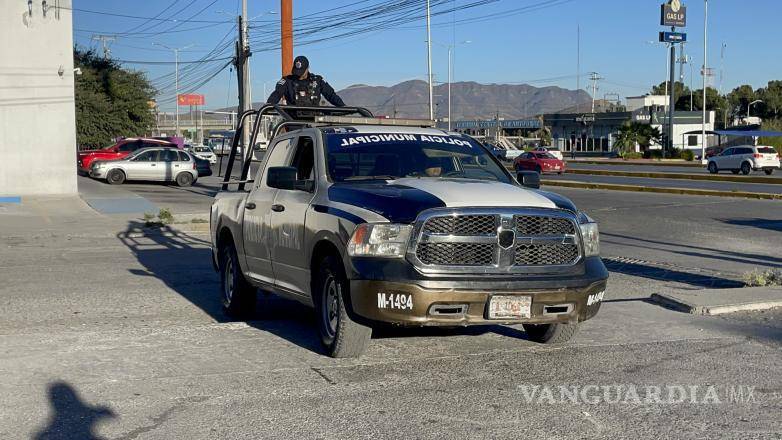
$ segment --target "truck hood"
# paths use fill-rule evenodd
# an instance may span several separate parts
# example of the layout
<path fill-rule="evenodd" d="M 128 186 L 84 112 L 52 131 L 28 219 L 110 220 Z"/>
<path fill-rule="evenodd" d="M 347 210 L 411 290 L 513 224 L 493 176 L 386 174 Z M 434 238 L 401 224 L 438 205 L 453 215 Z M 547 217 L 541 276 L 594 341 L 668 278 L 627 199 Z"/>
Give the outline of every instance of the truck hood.
<path fill-rule="evenodd" d="M 523 207 L 558 208 L 557 204 L 540 193 L 519 186 L 498 182 L 464 179 L 426 178 L 403 178 L 392 181 L 383 181 L 343 183 L 334 184 L 329 189 L 329 200 L 356 206 L 378 213 L 392 222 L 405 223 L 412 223 L 421 211 L 432 208 L 453 207 Z"/>

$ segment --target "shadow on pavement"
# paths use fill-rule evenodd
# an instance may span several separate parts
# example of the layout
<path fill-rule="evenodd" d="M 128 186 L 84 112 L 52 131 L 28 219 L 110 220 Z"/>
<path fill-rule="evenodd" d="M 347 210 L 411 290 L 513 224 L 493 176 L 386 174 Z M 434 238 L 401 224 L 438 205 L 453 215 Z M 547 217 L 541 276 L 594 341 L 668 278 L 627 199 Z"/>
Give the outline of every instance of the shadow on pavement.
<path fill-rule="evenodd" d="M 693 257 L 731 261 L 744 264 L 769 266 L 770 267 L 777 267 L 782 265 L 782 258 L 766 255 L 729 251 L 712 248 L 681 244 L 656 240 L 644 239 L 626 235 L 601 232 L 601 236 L 619 238 L 633 241 L 635 247 L 656 250 Z M 645 246 L 637 243 L 645 243 L 663 246 L 666 247 L 652 246 Z M 622 244 L 608 240 L 600 240 L 607 243 Z"/>
<path fill-rule="evenodd" d="M 96 426 L 101 420 L 116 418 L 116 414 L 109 408 L 104 406 L 92 406 L 88 403 L 83 401 L 77 392 L 70 384 L 63 382 L 56 382 L 49 385 L 48 390 L 48 396 L 52 411 L 46 426 L 32 436 L 33 440 L 69 440 L 73 439 L 86 440 L 95 440 L 102 439 L 94 431 Z"/>
<path fill-rule="evenodd" d="M 145 270 L 129 269 L 130 273 L 142 277 L 155 277 L 220 323 L 233 322 L 245 322 L 250 326 L 273 334 L 301 347 L 317 353 L 323 353 L 315 321 L 315 313 L 311 308 L 300 303 L 273 295 L 260 293 L 256 308 L 249 320 L 237 320 L 225 314 L 221 303 L 219 277 L 212 267 L 210 242 L 165 226 L 158 229 L 146 228 L 143 222 L 131 221 L 126 230 L 117 235 L 118 239 L 131 250 Z M 488 332 L 525 339 L 526 335 L 523 331 L 510 327 L 496 325 L 446 328 L 403 328 L 388 326 L 379 327 L 373 333 L 374 338 L 462 335 L 480 335 Z"/>
<path fill-rule="evenodd" d="M 126 230 L 118 234 L 117 238 L 132 251 L 138 261 L 146 270 L 132 269 L 128 271 L 137 276 L 151 276 L 160 280 L 173 290 L 206 313 L 218 323 L 245 322 L 250 326 L 271 333 L 299 346 L 317 352 L 321 352 L 312 309 L 297 302 L 272 295 L 260 293 L 256 309 L 249 320 L 239 320 L 226 315 L 221 304 L 219 278 L 211 264 L 210 242 L 165 226 L 158 229 L 147 229 L 143 222 L 131 221 Z"/>
<path fill-rule="evenodd" d="M 726 224 L 737 226 L 744 226 L 765 229 L 773 231 L 782 232 L 782 220 L 766 219 L 757 218 L 753 219 L 718 219 Z"/>
<path fill-rule="evenodd" d="M 744 283 L 740 281 L 711 275 L 686 272 L 666 267 L 661 267 L 633 262 L 626 262 L 619 260 L 615 260 L 604 258 L 603 260 L 606 267 L 609 271 L 617 273 L 662 281 L 668 281 L 682 283 L 707 288 L 733 288 L 744 287 Z"/>

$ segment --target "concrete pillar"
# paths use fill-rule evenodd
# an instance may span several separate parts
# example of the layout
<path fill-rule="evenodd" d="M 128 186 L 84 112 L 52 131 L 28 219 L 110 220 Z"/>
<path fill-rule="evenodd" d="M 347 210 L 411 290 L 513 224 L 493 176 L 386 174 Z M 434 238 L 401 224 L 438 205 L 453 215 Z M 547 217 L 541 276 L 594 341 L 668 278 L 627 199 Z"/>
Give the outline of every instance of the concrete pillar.
<path fill-rule="evenodd" d="M 33 0 L 28 9 L 28 1 L 0 0 L 0 61 L 0 155 L 0 196 L 72 194 L 77 193 L 76 174 L 76 147 L 72 21 L 71 0 L 49 1 L 45 12 L 41 0 Z"/>

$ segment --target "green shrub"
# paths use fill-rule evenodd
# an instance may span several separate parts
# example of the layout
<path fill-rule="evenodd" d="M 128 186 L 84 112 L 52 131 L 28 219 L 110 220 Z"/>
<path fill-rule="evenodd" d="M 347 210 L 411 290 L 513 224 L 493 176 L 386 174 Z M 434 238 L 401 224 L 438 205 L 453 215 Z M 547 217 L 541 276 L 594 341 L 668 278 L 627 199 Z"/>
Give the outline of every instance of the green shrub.
<path fill-rule="evenodd" d="M 777 286 L 782 284 L 782 269 L 771 269 L 763 271 L 756 269 L 743 274 L 743 280 L 746 285 L 750 287 Z"/>
<path fill-rule="evenodd" d="M 158 218 L 161 224 L 166 225 L 173 223 L 174 219 L 174 217 L 169 209 L 165 208 L 161 208 L 158 214 Z"/>
<path fill-rule="evenodd" d="M 625 152 L 627 153 L 623 153 L 621 157 L 626 160 L 637 159 L 643 158 L 643 154 L 639 152 Z"/>
<path fill-rule="evenodd" d="M 694 152 L 691 150 L 687 149 L 682 152 L 681 156 L 684 160 L 689 161 L 693 161 L 695 157 Z"/>

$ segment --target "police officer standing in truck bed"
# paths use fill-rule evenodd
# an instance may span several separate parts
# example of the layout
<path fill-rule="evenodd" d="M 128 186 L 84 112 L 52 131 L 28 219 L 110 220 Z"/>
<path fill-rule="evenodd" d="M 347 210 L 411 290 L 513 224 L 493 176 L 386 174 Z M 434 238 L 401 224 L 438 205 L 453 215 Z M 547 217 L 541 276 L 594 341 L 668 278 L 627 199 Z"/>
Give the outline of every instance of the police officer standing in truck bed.
<path fill-rule="evenodd" d="M 303 56 L 299 56 L 294 59 L 292 74 L 285 76 L 278 82 L 274 91 L 267 99 L 267 103 L 272 104 L 277 104 L 283 97 L 288 105 L 305 106 L 320 106 L 321 95 L 334 106 L 339 107 L 344 107 L 345 103 L 336 93 L 332 87 L 324 80 L 322 76 L 316 75 L 309 72 L 309 62 L 307 58 Z"/>

